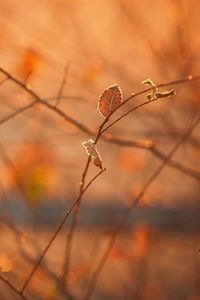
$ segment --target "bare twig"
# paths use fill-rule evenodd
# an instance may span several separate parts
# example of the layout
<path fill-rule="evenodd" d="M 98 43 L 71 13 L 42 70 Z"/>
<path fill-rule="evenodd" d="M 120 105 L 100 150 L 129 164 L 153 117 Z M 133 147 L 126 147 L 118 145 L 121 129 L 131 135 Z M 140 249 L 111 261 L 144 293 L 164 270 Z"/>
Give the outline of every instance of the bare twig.
<path fill-rule="evenodd" d="M 4 84 L 4 83 L 8 81 L 8 78 L 7 77 L 5 78 L 1 81 L 0 82 L 0 86 Z"/>
<path fill-rule="evenodd" d="M 27 299 L 20 290 L 19 290 L 6 279 L 2 276 L 0 274 L 0 280 L 2 281 L 13 291 L 20 297 L 22 298 L 20 299 L 26 300 L 27 300 Z"/>
<path fill-rule="evenodd" d="M 102 138 L 105 142 L 116 144 L 120 146 L 141 148 L 148 150 L 153 154 L 159 158 L 164 160 L 165 155 L 160 151 L 157 149 L 153 147 L 153 148 L 146 146 L 145 143 L 141 143 L 141 141 L 132 141 L 126 140 L 126 141 L 115 137 L 103 135 Z M 199 180 L 200 176 L 199 172 L 198 172 L 187 167 L 182 164 L 175 161 L 171 162 L 171 160 L 167 163 L 174 168 L 194 178 Z M 39 102 L 36 100 L 27 105 L 20 108 L 19 109 L 0 120 L 0 125 L 1 125 L 20 114 L 26 111 Z M 90 135 L 93 135 L 93 133 L 88 127 L 86 131 L 90 132 Z"/>
<path fill-rule="evenodd" d="M 78 215 L 78 211 L 80 207 L 81 203 L 81 197 L 74 211 L 74 213 L 67 237 L 67 239 L 65 247 L 65 254 L 64 259 L 63 268 L 61 276 L 61 281 L 64 286 L 66 281 L 66 280 L 70 265 L 71 254 L 72 248 L 73 238 L 77 222 Z M 83 172 L 80 184 L 79 196 L 81 196 L 85 183 L 86 176 L 88 171 L 91 160 L 91 159 L 90 155 L 87 159 L 87 161 Z"/>
<path fill-rule="evenodd" d="M 5 225 L 9 227 L 10 231 L 11 229 L 13 233 L 16 240 L 16 243 L 18 247 L 19 252 L 24 259 L 30 263 L 34 265 L 37 263 L 37 258 L 34 257 L 30 255 L 30 253 L 26 251 L 21 242 L 21 238 L 22 232 L 16 227 L 14 225 L 12 221 L 13 220 L 6 220 L 6 219 L 2 221 Z M 60 284 L 59 278 L 48 268 L 47 263 L 46 265 L 44 261 L 43 262 L 40 267 L 41 267 L 44 272 L 53 280 L 58 287 L 59 290 L 61 294 L 71 300 L 75 300 L 74 296 Z M 30 241 L 33 246 L 35 249 L 35 251 L 36 255 L 40 256 L 41 250 L 36 240 L 31 238 Z"/>
<path fill-rule="evenodd" d="M 132 112 L 142 107 L 151 103 L 152 102 L 160 100 L 157 98 L 153 98 L 153 99 L 149 101 L 149 100 L 142 103 L 138 105 L 127 111 L 127 112 L 123 114 L 115 120 L 102 130 L 102 134 L 110 128 L 117 123 L 122 119 Z M 126 100 L 123 102 L 121 103 L 125 103 L 127 102 Z"/>
<path fill-rule="evenodd" d="M 111 144 L 115 144 L 123 147 L 127 147 L 140 148 L 146 150 L 156 157 L 161 160 L 165 160 L 167 156 L 154 145 L 150 143 L 149 145 L 144 141 L 135 141 L 120 139 L 116 137 L 109 136 L 108 139 L 108 140 Z M 199 181 L 200 181 L 200 174 L 198 171 L 186 166 L 183 164 L 171 159 L 170 158 L 167 162 L 168 166 L 169 166 Z"/>
<path fill-rule="evenodd" d="M 21 179 L 21 177 L 20 173 L 16 167 L 13 163 L 6 151 L 1 143 L 0 144 L 0 151 L 1 157 L 5 164 L 12 170 L 14 177 L 15 180 L 19 190 L 24 199 L 26 199 L 26 195 L 24 189 Z"/>
<path fill-rule="evenodd" d="M 118 235 L 126 223 L 135 206 L 139 203 L 141 198 L 143 197 L 147 190 L 150 186 L 156 179 L 164 168 L 167 163 L 171 158 L 180 146 L 190 135 L 195 128 L 199 123 L 200 119 L 200 117 L 198 117 L 194 123 L 188 128 L 184 134 L 172 149 L 168 155 L 158 168 L 153 173 L 145 184 L 141 191 L 138 195 L 132 202 L 130 206 L 127 210 L 117 227 L 112 235 L 107 247 L 100 260 L 92 276 L 92 278 L 85 296 L 83 300 L 88 300 L 90 299 L 95 288 L 99 277 L 101 272 L 103 269 L 105 265 L 110 252 L 113 246 Z"/>
<path fill-rule="evenodd" d="M 63 76 L 60 88 L 58 94 L 58 95 L 55 106 L 58 106 L 62 97 L 65 86 L 67 82 L 67 78 L 69 70 L 70 64 L 70 62 L 68 62 L 68 63 L 65 67 Z"/>
<path fill-rule="evenodd" d="M 81 194 L 72 205 L 69 210 L 68 209 L 64 217 L 56 230 L 46 246 L 41 255 L 37 263 L 34 267 L 23 285 L 21 291 L 19 292 L 23 293 L 27 287 L 31 279 L 37 270 L 41 263 L 45 255 L 49 249 L 59 233 L 63 227 L 68 217 L 79 202 L 81 198 L 86 191 L 90 186 L 106 169 L 102 169 L 95 177 L 92 178 L 83 190 Z"/>
<path fill-rule="evenodd" d="M 91 134 L 91 132 L 86 126 L 69 116 L 61 110 L 42 99 L 28 86 L 22 82 L 17 79 L 1 67 L 0 68 L 0 72 L 4 74 L 8 79 L 12 81 L 19 86 L 36 100 L 36 103 L 38 103 L 39 103 L 47 108 L 57 114 L 65 120 L 69 122 L 78 128 L 82 131 L 88 134 Z M 159 84 L 158 83 L 157 88 L 161 87 L 165 87 L 173 85 L 182 84 L 188 82 L 200 80 L 200 76 L 194 76 L 190 75 L 182 79 Z M 133 94 L 121 103 L 121 104 L 116 110 L 111 113 L 109 117 L 110 117 L 118 110 L 128 102 L 134 98 L 138 96 L 146 93 L 150 91 L 151 91 L 152 88 L 147 88 L 137 93 Z M 25 112 L 26 108 L 20 108 Z M 145 105 L 146 103 L 145 104 L 141 104 L 141 106 Z M 31 107 L 29 106 L 27 108 L 28 109 Z"/>
<path fill-rule="evenodd" d="M 36 100 L 36 102 L 28 105 L 26 109 L 20 109 L 23 111 L 30 108 L 30 105 L 33 105 L 32 106 L 37 103 L 41 104 L 42 105 L 55 113 L 78 128 L 82 131 L 89 134 L 90 132 L 87 127 L 78 121 L 69 116 L 61 110 L 47 102 L 42 99 L 27 85 L 23 83 L 14 77 L 9 73 L 0 67 L 0 72 L 4 74 L 8 79 L 12 81 L 19 86 Z M 8 120 L 7 118 L 6 122 Z M 1 125 L 1 121 L 0 123 Z"/>
<path fill-rule="evenodd" d="M 73 217 L 68 236 L 67 235 L 67 240 L 65 248 L 65 256 L 63 268 L 63 272 L 61 277 L 61 281 L 64 286 L 66 280 L 67 274 L 69 270 L 70 261 L 74 234 L 77 223 L 78 216 L 78 212 L 81 204 L 82 197 L 81 195 L 84 188 L 85 184 L 86 177 L 88 172 L 91 161 L 91 156 L 89 156 L 86 162 L 83 173 L 81 179 L 80 184 L 80 188 L 79 192 L 80 200 L 77 205 L 76 209 L 75 209 Z M 109 117 L 107 117 L 102 123 L 99 127 L 99 129 L 97 132 L 95 139 L 95 144 L 96 144 L 101 135 L 102 130 L 105 124 L 109 121 Z"/>
<path fill-rule="evenodd" d="M 78 128 L 83 132 L 92 135 L 94 133 L 83 124 L 69 116 L 61 110 L 45 101 L 38 96 L 31 88 L 14 77 L 6 71 L 0 67 L 0 72 L 4 74 L 7 78 L 15 83 L 35 99 L 36 100 L 25 107 L 21 108 L 17 111 L 3 119 L 0 123 L 1 124 L 7 121 L 13 117 L 24 111 L 28 109 L 37 103 L 42 105 L 55 113 Z M 80 192 L 78 197 L 69 210 L 68 210 L 60 224 L 45 248 L 40 257 L 37 263 L 32 270 L 20 291 L 22 295 L 29 283 L 31 279 L 40 265 L 45 255 L 60 231 L 64 225 L 68 217 L 75 208 L 77 212 L 81 202 L 82 197 L 84 193 L 90 185 L 105 169 L 98 173 L 89 183 L 85 188 L 85 182 L 91 159 L 89 157 L 86 164 L 82 177 L 80 188 Z M 151 91 L 151 88 L 148 88 L 130 96 L 114 111 L 104 121 L 99 128 L 95 140 L 95 144 L 96 144 L 104 132 L 108 130 L 112 126 L 133 111 L 158 99 L 154 99 L 140 104 L 134 107 L 127 112 L 122 115 L 106 127 L 105 126 L 108 121 L 113 114 L 124 105 L 131 100 L 137 96 L 144 94 L 149 91 Z M 189 76 L 186 78 L 179 80 L 157 85 L 157 87 L 165 87 L 171 85 L 179 84 L 200 79 L 200 76 Z M 173 153 L 166 157 L 161 166 L 164 165 L 158 173 L 159 174 L 164 166 L 167 164 Z M 72 222 L 72 232 L 70 239 L 72 240 L 74 229 L 76 225 L 76 218 L 73 224 Z M 151 179 L 147 184 L 142 194 L 142 196 L 151 182 Z M 91 287 L 95 287 L 96 283 L 95 279 L 91 285 Z M 141 198 L 140 194 L 139 196 L 137 202 Z M 157 157 L 158 155 L 157 151 L 153 153 L 157 153 Z M 100 274 L 99 270 L 97 273 Z"/>
<path fill-rule="evenodd" d="M 5 123 L 18 115 L 31 108 L 37 103 L 39 102 L 36 100 L 28 104 L 27 105 L 17 109 L 17 110 L 1 119 L 0 120 L 0 125 L 4 124 Z"/>

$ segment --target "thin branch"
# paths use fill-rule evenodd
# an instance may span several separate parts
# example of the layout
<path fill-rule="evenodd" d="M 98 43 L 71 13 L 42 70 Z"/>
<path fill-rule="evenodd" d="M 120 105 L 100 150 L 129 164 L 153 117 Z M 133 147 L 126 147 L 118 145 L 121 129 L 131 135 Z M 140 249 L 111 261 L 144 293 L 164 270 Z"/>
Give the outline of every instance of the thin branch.
<path fill-rule="evenodd" d="M 73 216 L 73 218 L 70 229 L 67 239 L 67 241 L 65 249 L 65 259 L 64 263 L 63 272 L 61 279 L 61 280 L 64 285 L 66 277 L 69 268 L 70 261 L 72 248 L 73 238 L 74 234 L 77 223 L 78 213 L 81 203 L 81 197 Z M 85 181 L 89 168 L 91 161 L 91 156 L 89 156 L 89 157 L 87 160 L 81 180 L 80 185 L 80 196 L 82 192 L 82 190 L 84 187 Z M 99 127 L 99 129 L 96 135 L 94 143 L 97 144 L 98 141 L 102 135 L 103 132 L 105 132 L 104 127 L 109 120 L 112 114 L 112 112 L 108 117 L 107 116 Z M 117 110 L 116 108 L 115 112 Z"/>
<path fill-rule="evenodd" d="M 157 88 L 164 87 L 172 86 L 174 85 L 181 84 L 193 81 L 197 81 L 200 80 L 200 75 L 197 76 L 189 75 L 186 77 L 181 79 L 168 82 L 167 83 L 163 83 L 156 85 Z M 123 106 L 128 102 L 134 98 L 147 93 L 148 92 L 152 90 L 152 86 L 151 88 L 148 88 L 141 91 L 133 94 L 131 95 L 120 104 L 117 108 L 117 109 L 112 112 L 111 113 L 109 117 L 111 116 Z M 151 101 L 147 101 L 149 102 L 153 101 L 152 99 Z M 154 99 L 157 100 L 159 99 Z M 144 105 L 147 103 L 143 104 Z"/>
<path fill-rule="evenodd" d="M 81 178 L 80 185 L 80 190 L 79 192 L 80 200 L 75 210 L 70 228 L 69 233 L 67 237 L 67 240 L 65 248 L 65 258 L 63 268 L 63 272 L 61 277 L 61 281 L 64 286 L 69 269 L 71 256 L 72 249 L 73 239 L 78 218 L 78 213 L 80 208 L 82 197 L 81 195 L 85 185 L 85 182 L 90 165 L 91 161 L 91 156 L 89 156 L 86 162 L 83 173 Z M 95 144 L 97 143 L 101 135 L 102 130 L 105 124 L 109 121 L 109 117 L 107 117 L 102 123 L 101 125 L 100 125 L 95 138 Z"/>
<path fill-rule="evenodd" d="M 19 292 L 23 293 L 27 287 L 30 281 L 40 265 L 45 255 L 49 249 L 59 233 L 63 227 L 68 217 L 77 205 L 83 195 L 93 182 L 104 172 L 105 172 L 106 169 L 102 169 L 95 177 L 92 178 L 83 190 L 82 193 L 76 200 L 72 205 L 69 210 L 68 209 L 64 217 L 56 230 L 46 246 L 41 255 L 37 263 L 32 270 L 29 275 L 22 287 L 21 291 Z"/>
<path fill-rule="evenodd" d="M 85 300 L 89 300 L 91 298 L 93 291 L 94 291 L 97 284 L 98 279 L 105 265 L 110 252 L 113 246 L 118 235 L 126 223 L 132 211 L 139 203 L 141 198 L 143 197 L 147 190 L 150 186 L 157 178 L 168 162 L 180 146 L 190 135 L 195 128 L 199 123 L 200 119 L 200 117 L 198 117 L 196 121 L 186 130 L 184 134 L 172 149 L 168 155 L 158 168 L 153 173 L 147 181 L 144 186 L 140 193 L 138 195 L 132 202 L 130 206 L 127 210 L 120 222 L 116 228 L 109 242 L 107 247 L 100 260 L 93 274 L 92 278 L 85 296 L 83 299 Z"/>
<path fill-rule="evenodd" d="M 178 162 L 170 159 L 167 162 L 168 165 L 177 170 L 199 181 L 200 181 L 200 173 L 197 171 Z M 155 147 L 152 147 L 150 151 L 154 155 L 158 158 L 162 160 L 165 160 L 166 158 L 166 156 L 160 151 Z"/>
<path fill-rule="evenodd" d="M 32 264 L 35 265 L 38 259 L 30 255 L 30 253 L 26 251 L 21 242 L 20 235 L 21 237 L 22 233 L 19 229 L 15 227 L 12 221 L 13 220 L 1 220 L 13 233 L 16 240 L 16 241 L 20 255 L 27 261 Z M 46 265 L 44 261 L 43 262 L 40 267 L 41 267 L 44 272 L 53 280 L 58 287 L 61 294 L 71 300 L 75 300 L 74 296 L 60 284 L 59 278 L 48 268 L 47 263 Z M 38 254 L 36 255 L 40 255 L 41 251 L 41 250 L 38 244 L 35 239 L 30 239 L 31 244 L 35 247 L 35 251 L 34 252 Z"/>
<path fill-rule="evenodd" d="M 114 144 L 121 146 L 126 147 L 140 148 L 149 151 L 153 155 L 159 159 L 161 160 L 165 160 L 167 156 L 154 145 L 150 143 L 148 146 L 148 141 L 146 144 L 146 141 L 135 141 L 120 139 L 115 137 L 109 136 L 107 142 L 111 142 L 109 143 Z M 200 181 L 200 174 L 198 171 L 184 165 L 183 164 L 171 159 L 169 159 L 167 163 L 168 165 L 169 166 L 199 181 Z"/>
<path fill-rule="evenodd" d="M 0 72 L 4 74 L 8 79 L 12 81 L 23 89 L 30 95 L 39 103 L 47 108 L 60 116 L 64 119 L 72 124 L 84 132 L 88 134 L 91 134 L 91 132 L 86 126 L 69 116 L 61 110 L 42 99 L 38 96 L 36 92 L 35 92 L 27 85 L 17 79 L 1 67 L 0 68 Z M 157 85 L 157 88 L 161 87 L 165 87 L 173 85 L 181 84 L 189 82 L 194 81 L 200 80 L 200 76 L 196 76 L 188 75 L 188 76 L 179 80 L 171 81 L 166 83 L 162 83 Z M 114 111 L 110 114 L 109 118 L 118 110 L 128 102 L 134 98 L 138 96 L 146 93 L 150 91 L 151 91 L 152 88 L 147 88 L 137 93 L 133 94 L 121 103 L 121 105 Z M 140 106 L 142 106 L 148 103 L 146 103 L 145 101 L 145 103 Z"/>
<path fill-rule="evenodd" d="M 132 112 L 146 105 L 150 104 L 150 103 L 155 101 L 159 101 L 160 99 L 153 99 L 151 100 L 149 102 L 149 100 L 142 103 L 136 106 L 129 110 L 125 113 L 123 114 L 115 120 L 102 130 L 102 134 L 115 124 L 119 122 L 122 119 Z M 162 101 L 164 101 L 164 100 L 160 100 Z M 125 102 L 126 101 L 122 102 L 125 103 Z"/>
<path fill-rule="evenodd" d="M 28 300 L 27 299 L 23 294 L 21 291 L 20 291 L 6 279 L 2 276 L 0 274 L 0 280 L 2 281 L 13 291 L 20 297 L 24 300 Z"/>
<path fill-rule="evenodd" d="M 72 221 L 67 239 L 67 241 L 65 249 L 65 259 L 63 269 L 63 273 L 61 278 L 62 284 L 64 284 L 66 279 L 67 274 L 69 270 L 70 261 L 74 234 L 77 223 L 78 217 L 78 213 L 81 203 L 82 197 L 82 193 L 84 189 L 86 179 L 88 171 L 90 166 L 91 160 L 91 156 L 89 156 L 86 162 L 82 175 L 80 183 L 80 187 L 79 194 L 80 200 L 77 205 L 76 209 L 75 209 Z M 109 117 L 107 117 L 102 123 L 99 127 L 99 128 L 96 135 L 94 143 L 96 144 L 101 135 L 102 130 L 105 124 L 109 121 Z"/>
<path fill-rule="evenodd" d="M 4 83 L 8 81 L 8 78 L 7 77 L 5 78 L 1 81 L 0 82 L 0 86 L 4 84 Z"/>
<path fill-rule="evenodd" d="M 58 94 L 58 95 L 55 106 L 58 106 L 63 95 L 63 92 L 67 82 L 68 71 L 69 73 L 70 62 L 68 62 L 68 63 L 65 67 L 63 76 L 60 88 Z"/>
<path fill-rule="evenodd" d="M 155 148 L 150 148 L 140 141 L 125 141 L 118 138 L 104 135 L 103 134 L 102 139 L 106 142 L 116 144 L 120 146 L 131 147 L 133 147 L 145 149 L 150 151 L 156 156 L 161 159 L 162 157 L 164 160 L 165 155 Z M 175 161 L 169 161 L 168 164 L 172 167 L 194 178 L 199 180 L 200 176 L 198 172 L 187 167 L 182 164 Z M 14 112 L 12 113 L 0 120 L 0 125 L 1 125 L 6 122 L 34 106 L 39 101 L 35 100 L 34 101 L 25 106 L 22 107 L 18 109 Z M 88 127 L 87 130 L 91 136 L 93 133 Z M 147 102 L 144 103 L 147 104 Z"/>
<path fill-rule="evenodd" d="M 116 144 L 122 146 L 129 147 L 133 147 L 145 149 L 150 151 L 156 156 L 161 159 L 165 159 L 165 155 L 155 148 L 150 148 L 143 143 L 143 144 L 139 141 L 125 141 L 118 138 L 103 135 L 102 138 L 105 142 Z M 198 180 L 199 180 L 200 176 L 199 172 L 198 172 L 187 167 L 182 164 L 175 161 L 169 161 L 168 164 L 172 167 Z M 34 106 L 39 101 L 35 100 L 34 101 L 25 106 L 22 107 L 18 109 L 14 112 L 12 113 L 0 120 L 0 125 L 1 125 L 6 122 Z M 93 136 L 93 132 L 88 128 L 87 129 L 88 133 Z M 147 104 L 147 101 L 143 103 Z"/>
<path fill-rule="evenodd" d="M 63 265 L 63 269 L 61 277 L 61 281 L 64 286 L 70 266 L 71 253 L 72 251 L 73 238 L 77 222 L 79 208 L 80 208 L 82 197 L 81 197 L 79 202 L 78 202 L 77 206 L 74 211 L 74 213 L 67 237 L 67 239 L 65 247 L 65 257 Z M 79 196 L 81 196 L 84 186 L 85 186 L 85 182 L 87 174 L 90 164 L 91 160 L 91 156 L 90 155 L 87 159 L 86 163 L 82 176 L 80 184 Z"/>
<path fill-rule="evenodd" d="M 74 119 L 65 113 L 61 110 L 47 102 L 42 99 L 27 85 L 23 83 L 14 77 L 9 73 L 2 68 L 0 66 L 0 72 L 4 74 L 9 79 L 19 86 L 30 95 L 37 101 L 36 103 L 38 103 L 42 105 L 55 113 L 78 128 L 82 131 L 88 134 L 90 134 L 90 130 L 84 125 L 78 121 Z M 33 104 L 32 102 L 32 105 L 36 104 L 35 103 Z M 29 105 L 29 107 L 27 109 L 31 107 Z M 24 108 L 23 112 L 25 110 Z"/>
<path fill-rule="evenodd" d="M 25 111 L 26 111 L 32 107 L 37 103 L 39 102 L 36 100 L 18 109 L 12 113 L 8 115 L 1 119 L 0 120 L 0 125 L 4 124 L 5 123 L 11 119 L 24 112 Z"/>
<path fill-rule="evenodd" d="M 0 72 L 7 76 L 7 78 L 14 82 L 28 93 L 35 99 L 34 104 L 29 104 L 28 108 L 36 103 L 40 104 L 52 111 L 84 132 L 91 135 L 91 130 L 81 123 L 69 116 L 61 110 L 45 101 L 38 96 L 30 87 L 21 82 L 11 75 L 6 71 L 0 67 Z M 65 216 L 58 228 L 45 248 L 37 263 L 28 277 L 22 288 L 21 293 L 25 290 L 30 281 L 43 259 L 43 258 L 53 242 L 65 223 L 66 219 L 75 207 L 77 209 L 80 205 L 83 194 L 86 189 L 87 189 L 88 185 L 84 188 L 85 181 L 89 167 L 90 163 L 90 158 L 88 158 L 85 169 L 85 171 L 82 176 L 79 196 Z M 104 132 L 127 115 L 133 111 L 155 100 L 147 101 L 133 108 L 111 123 L 110 125 L 103 129 L 104 125 L 108 122 L 108 120 L 112 115 L 115 112 L 126 103 L 137 96 L 144 94 L 149 91 L 151 91 L 151 88 L 149 88 L 132 95 L 125 100 L 117 109 L 109 115 L 109 118 L 105 119 L 100 127 L 95 139 L 95 144 L 96 144 Z M 183 83 L 200 79 L 200 76 L 193 77 L 192 76 L 179 80 L 170 82 L 163 84 L 157 85 L 157 87 L 161 87 Z M 27 110 L 25 109 L 21 108 L 21 112 Z M 99 176 L 104 170 L 103 170 L 96 176 Z M 11 118 L 7 117 L 6 121 Z"/>
<path fill-rule="evenodd" d="M 1 143 L 0 144 L 0 151 L 1 157 L 5 164 L 12 170 L 14 177 L 15 180 L 19 190 L 24 199 L 26 200 L 27 197 L 25 192 L 24 189 L 21 178 L 21 174 L 20 173 L 16 167 L 13 163 L 6 151 Z"/>

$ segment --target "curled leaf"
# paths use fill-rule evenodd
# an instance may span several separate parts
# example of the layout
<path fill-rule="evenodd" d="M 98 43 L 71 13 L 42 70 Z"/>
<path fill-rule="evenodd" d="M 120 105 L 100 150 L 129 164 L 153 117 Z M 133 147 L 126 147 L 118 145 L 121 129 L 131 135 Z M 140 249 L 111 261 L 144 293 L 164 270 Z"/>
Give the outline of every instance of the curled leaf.
<path fill-rule="evenodd" d="M 87 141 L 82 143 L 83 146 L 86 150 L 87 154 L 93 158 L 94 158 L 94 164 L 100 168 L 101 170 L 102 168 L 102 160 L 99 154 L 96 146 L 94 141 L 91 139 L 90 139 Z"/>
<path fill-rule="evenodd" d="M 156 95 L 157 99 L 160 98 L 165 98 L 175 95 L 175 91 L 173 90 L 169 90 L 171 91 L 159 92 L 158 92 L 154 95 Z"/>
<path fill-rule="evenodd" d="M 151 79 L 147 79 L 145 80 L 144 80 L 141 82 L 142 84 L 149 85 L 153 87 L 157 87 L 156 86 Z"/>
<path fill-rule="evenodd" d="M 147 97 L 149 101 L 156 100 L 160 98 L 165 98 L 175 95 L 175 91 L 173 90 L 161 92 L 158 92 L 157 86 L 155 84 L 151 79 L 147 79 L 141 82 L 141 83 L 146 85 L 150 85 L 152 88 L 151 94 L 150 92 L 147 96 Z"/>
<path fill-rule="evenodd" d="M 148 94 L 147 97 L 149 101 L 156 100 L 160 98 L 165 98 L 175 95 L 175 91 L 174 90 L 170 90 L 170 91 L 159 92 L 155 92 L 152 96 L 152 94 Z"/>
<path fill-rule="evenodd" d="M 95 158 L 94 161 L 94 165 L 95 165 L 101 169 L 102 169 L 102 163 L 101 159 L 97 158 Z"/>
<path fill-rule="evenodd" d="M 120 87 L 116 84 L 111 86 L 103 92 L 99 99 L 98 105 L 98 109 L 103 116 L 106 117 L 107 117 L 114 111 L 119 107 L 122 101 L 122 95 Z"/>
<path fill-rule="evenodd" d="M 152 88 L 152 89 L 151 93 L 147 95 L 147 97 L 149 101 L 154 100 L 155 100 L 157 99 L 156 95 L 157 91 L 157 88 L 154 82 L 150 79 L 147 79 L 141 82 L 141 83 L 146 85 L 150 85 Z"/>

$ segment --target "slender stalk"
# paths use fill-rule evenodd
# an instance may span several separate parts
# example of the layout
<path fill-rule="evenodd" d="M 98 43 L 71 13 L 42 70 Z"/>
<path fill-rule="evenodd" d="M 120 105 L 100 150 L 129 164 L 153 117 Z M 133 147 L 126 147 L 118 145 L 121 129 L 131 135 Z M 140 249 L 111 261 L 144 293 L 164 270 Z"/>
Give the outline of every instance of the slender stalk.
<path fill-rule="evenodd" d="M 20 299 L 26 300 L 27 300 L 27 299 L 22 292 L 18 290 L 15 286 L 10 283 L 9 280 L 5 279 L 4 277 L 0 275 L 0 280 L 2 281 L 13 291 L 20 297 L 22 298 Z"/>
<path fill-rule="evenodd" d="M 73 215 L 72 221 L 67 238 L 67 240 L 65 248 L 65 257 L 63 267 L 63 272 L 61 276 L 61 281 L 64 286 L 66 281 L 70 265 L 71 254 L 72 250 L 73 242 L 73 238 L 75 233 L 75 229 L 77 224 L 78 218 L 78 214 L 81 204 L 82 197 L 81 197 L 79 203 L 78 203 Z M 80 184 L 80 185 L 79 195 L 80 197 L 83 190 L 85 185 L 85 181 L 87 176 L 91 161 L 91 156 L 89 156 L 86 162 L 82 176 Z M 105 124 L 109 121 L 109 117 L 107 117 L 102 123 L 99 127 L 95 139 L 95 144 L 97 143 L 99 138 L 100 138 L 102 130 Z"/>
<path fill-rule="evenodd" d="M 79 195 L 66 214 L 43 251 L 38 261 L 32 270 L 27 279 L 24 283 L 21 290 L 19 292 L 22 297 L 24 292 L 41 263 L 45 255 L 51 246 L 57 236 L 63 227 L 69 215 L 75 210 L 74 218 L 74 222 L 72 222 L 72 226 L 71 235 L 68 242 L 72 244 L 72 239 L 74 231 L 77 221 L 77 216 L 78 210 L 80 206 L 82 197 L 85 192 L 95 179 L 103 173 L 105 169 L 101 170 L 85 187 L 85 183 L 91 160 L 90 156 L 86 163 L 82 177 L 80 187 Z M 0 72 L 4 74 L 6 78 L 12 81 L 19 86 L 36 100 L 25 107 L 19 109 L 11 115 L 8 116 L 2 120 L 0 120 L 0 125 L 6 122 L 20 113 L 25 111 L 37 103 L 41 105 L 50 110 L 75 126 L 80 130 L 85 133 L 90 135 L 94 134 L 89 128 L 80 122 L 71 117 L 61 110 L 42 99 L 27 85 L 23 83 L 10 74 L 2 68 L 0 68 Z M 122 102 L 120 106 L 114 111 L 103 121 L 96 135 L 95 140 L 95 145 L 100 138 L 105 139 L 102 135 L 104 133 L 112 126 L 118 122 L 127 115 L 135 110 L 156 100 L 156 99 L 149 101 L 144 102 L 134 107 L 119 117 L 106 127 L 104 127 L 114 113 L 129 101 L 138 96 L 144 94 L 153 88 L 149 88 L 132 95 Z M 160 168 L 152 176 L 146 184 L 145 187 L 136 200 L 136 205 L 148 187 L 154 180 L 169 161 L 171 157 L 176 150 L 175 148 L 164 160 Z M 97 280 L 100 273 L 106 261 L 107 255 L 106 253 L 104 257 L 100 263 L 94 276 L 85 299 L 88 299 L 87 294 L 89 298 L 96 285 Z M 189 76 L 182 79 L 161 84 L 157 85 L 158 88 L 173 85 L 185 83 L 191 81 L 200 80 L 200 76 Z M 154 150 L 154 155 L 160 156 L 159 153 Z M 125 222 L 128 217 L 130 212 L 125 217 L 123 222 Z M 114 241 L 110 243 L 112 248 Z M 62 97 L 62 95 L 63 88 L 60 93 Z M 133 208 L 135 204 L 135 200 L 133 204 Z M 117 230 L 116 237 L 118 233 Z M 69 257 L 70 260 L 70 254 Z"/>
<path fill-rule="evenodd" d="M 65 86 L 66 86 L 68 73 L 69 72 L 70 62 L 65 66 L 63 77 L 62 80 L 58 94 L 58 95 L 55 106 L 58 106 L 62 97 Z"/>
<path fill-rule="evenodd" d="M 81 198 L 86 191 L 90 186 L 106 169 L 102 169 L 95 177 L 92 178 L 83 190 L 81 194 L 75 201 L 67 212 L 54 233 L 43 251 L 37 263 L 33 268 L 23 285 L 20 291 L 22 293 L 24 292 L 30 282 L 30 281 L 40 265 L 45 255 L 49 249 L 59 233 L 63 227 L 68 217 L 79 202 Z"/>
<path fill-rule="evenodd" d="M 111 237 L 107 247 L 105 251 L 100 259 L 98 264 L 92 276 L 88 289 L 84 298 L 82 299 L 87 300 L 89 300 L 91 297 L 94 291 L 97 284 L 98 279 L 105 265 L 110 252 L 115 242 L 117 237 L 122 229 L 126 223 L 132 211 L 139 202 L 153 182 L 155 181 L 162 171 L 168 162 L 177 150 L 185 140 L 189 137 L 192 132 L 197 126 L 199 124 L 200 118 L 199 116 L 194 123 L 187 129 L 183 135 L 175 145 L 160 165 L 154 172 L 147 181 L 141 191 L 135 199 L 134 199 L 119 223 Z"/>
<path fill-rule="evenodd" d="M 20 81 L 14 77 L 9 73 L 2 68 L 0 66 L 0 72 L 4 74 L 8 79 L 12 81 L 19 86 L 30 95 L 41 105 L 47 108 L 55 113 L 78 128 L 82 131 L 89 134 L 90 132 L 87 127 L 78 121 L 74 119 L 70 116 L 65 113 L 61 110 L 40 98 L 39 95 L 30 88 L 29 85 L 27 85 Z M 27 109 L 30 108 L 29 106 Z M 34 105 L 33 102 L 32 105 Z"/>

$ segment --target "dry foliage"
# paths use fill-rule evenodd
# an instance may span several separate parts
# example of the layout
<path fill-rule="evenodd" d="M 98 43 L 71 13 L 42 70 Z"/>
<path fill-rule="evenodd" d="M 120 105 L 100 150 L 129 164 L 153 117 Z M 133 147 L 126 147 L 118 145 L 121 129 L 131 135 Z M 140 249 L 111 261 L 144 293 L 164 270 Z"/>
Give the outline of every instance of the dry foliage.
<path fill-rule="evenodd" d="M 1 132 L 0 151 L 0 300 L 54 300 L 125 299 L 156 300 L 179 299 L 200 300 L 199 278 L 199 192 L 200 172 L 199 149 L 200 145 L 199 134 L 200 111 L 199 92 L 200 81 L 198 52 L 200 41 L 198 29 L 200 24 L 198 10 L 200 6 L 197 0 L 157 1 L 150 0 L 141 2 L 120 0 L 82 2 L 78 1 L 31 1 L 1 0 L 0 5 L 0 85 L 1 105 L 0 128 Z"/>

